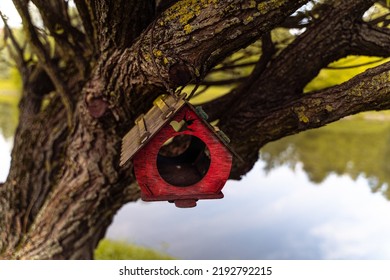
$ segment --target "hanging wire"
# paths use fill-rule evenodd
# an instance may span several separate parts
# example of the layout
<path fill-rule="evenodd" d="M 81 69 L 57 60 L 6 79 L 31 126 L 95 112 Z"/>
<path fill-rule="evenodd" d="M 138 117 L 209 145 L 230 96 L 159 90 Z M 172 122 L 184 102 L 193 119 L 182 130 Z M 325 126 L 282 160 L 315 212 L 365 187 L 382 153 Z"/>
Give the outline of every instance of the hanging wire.
<path fill-rule="evenodd" d="M 199 79 L 196 84 L 195 85 L 195 86 L 191 92 L 186 98 L 187 102 L 188 101 L 192 98 L 199 87 L 200 83 Z"/>

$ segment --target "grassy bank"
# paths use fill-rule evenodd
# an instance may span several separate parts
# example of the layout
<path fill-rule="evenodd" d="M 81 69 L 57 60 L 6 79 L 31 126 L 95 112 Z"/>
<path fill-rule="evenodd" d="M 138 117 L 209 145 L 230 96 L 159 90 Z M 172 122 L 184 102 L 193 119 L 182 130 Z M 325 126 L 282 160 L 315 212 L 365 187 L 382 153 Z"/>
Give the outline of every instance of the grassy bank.
<path fill-rule="evenodd" d="M 173 258 L 165 254 L 155 251 L 151 249 L 129 244 L 125 242 L 121 242 L 104 239 L 100 242 L 98 247 L 95 252 L 95 259 L 100 260 L 168 260 Z"/>

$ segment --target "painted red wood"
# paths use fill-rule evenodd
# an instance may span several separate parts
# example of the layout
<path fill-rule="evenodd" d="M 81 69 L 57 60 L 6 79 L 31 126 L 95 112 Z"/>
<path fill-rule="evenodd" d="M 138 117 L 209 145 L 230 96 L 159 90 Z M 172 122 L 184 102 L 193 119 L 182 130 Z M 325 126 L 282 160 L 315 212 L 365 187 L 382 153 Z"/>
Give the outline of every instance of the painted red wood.
<path fill-rule="evenodd" d="M 172 121 L 190 120 L 185 130 L 176 132 L 168 122 L 135 156 L 133 160 L 135 174 L 139 185 L 141 189 L 141 196 L 144 201 L 165 201 L 175 202 L 177 207 L 192 207 L 196 206 L 196 201 L 200 199 L 211 199 L 222 198 L 223 195 L 221 191 L 229 176 L 232 163 L 232 155 L 226 146 L 221 142 L 204 122 L 189 106 L 186 105 L 177 112 Z M 174 186 L 165 181 L 160 175 L 157 165 L 157 159 L 160 148 L 169 138 L 182 134 L 186 134 L 196 136 L 205 143 L 210 153 L 210 165 L 208 171 L 200 181 L 190 186 Z"/>

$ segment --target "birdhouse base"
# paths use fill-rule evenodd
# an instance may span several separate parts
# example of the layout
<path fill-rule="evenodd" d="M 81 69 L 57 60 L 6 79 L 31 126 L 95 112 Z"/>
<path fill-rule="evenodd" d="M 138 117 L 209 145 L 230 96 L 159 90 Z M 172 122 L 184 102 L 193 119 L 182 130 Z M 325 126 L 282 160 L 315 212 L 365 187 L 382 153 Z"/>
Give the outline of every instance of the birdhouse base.
<path fill-rule="evenodd" d="M 182 200 L 178 200 L 174 201 L 176 207 L 181 208 L 191 208 L 196 207 L 197 203 L 197 200 L 195 199 L 189 199 L 185 200 L 181 199 Z"/>
<path fill-rule="evenodd" d="M 153 197 L 142 195 L 141 194 L 141 199 L 148 202 L 155 201 L 167 201 L 171 203 L 174 203 L 176 207 L 181 208 L 192 208 L 197 206 L 197 202 L 198 200 L 209 199 L 220 199 L 224 197 L 223 192 L 218 192 L 220 193 L 210 194 L 201 194 L 194 196 L 170 196 L 158 197 Z"/>

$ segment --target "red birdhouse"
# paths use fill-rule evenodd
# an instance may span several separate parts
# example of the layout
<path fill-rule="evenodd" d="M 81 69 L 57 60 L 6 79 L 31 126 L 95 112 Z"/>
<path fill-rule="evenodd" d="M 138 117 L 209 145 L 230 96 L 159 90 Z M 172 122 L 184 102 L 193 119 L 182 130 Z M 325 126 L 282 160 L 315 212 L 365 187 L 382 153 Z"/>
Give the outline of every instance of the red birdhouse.
<path fill-rule="evenodd" d="M 129 159 L 133 159 L 134 171 L 141 190 L 141 198 L 145 201 L 167 201 L 174 202 L 177 207 L 185 208 L 196 206 L 196 201 L 200 199 L 215 199 L 223 197 L 222 190 L 229 176 L 232 163 L 232 153 L 227 144 L 228 138 L 218 129 L 210 125 L 205 119 L 207 115 L 201 110 L 192 106 L 182 98 L 177 99 L 172 96 L 165 96 L 157 99 L 152 107 L 146 115 L 142 115 L 136 120 L 136 124 L 123 138 L 122 146 L 121 165 L 125 164 Z"/>

